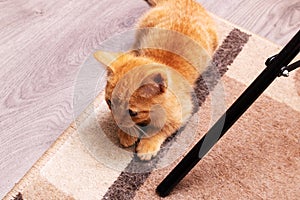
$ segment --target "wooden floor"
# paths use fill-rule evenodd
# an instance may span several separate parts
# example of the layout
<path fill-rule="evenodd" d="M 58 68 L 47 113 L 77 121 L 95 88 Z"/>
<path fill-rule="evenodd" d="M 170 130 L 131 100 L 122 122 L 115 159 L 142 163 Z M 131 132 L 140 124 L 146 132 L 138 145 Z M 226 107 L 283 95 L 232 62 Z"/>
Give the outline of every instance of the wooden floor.
<path fill-rule="evenodd" d="M 36 0 L 0 0 L 0 7 L 0 154 L 0 199 L 21 178 L 32 165 L 55 140 L 70 123 L 73 119 L 74 111 L 73 101 L 75 97 L 74 92 L 74 87 L 79 67 L 83 62 L 99 45 L 102 41 L 114 34 L 129 29 L 140 15 L 149 8 L 143 0 L 79 0 L 75 1 L 69 0 L 56 0 L 52 1 Z M 231 0 L 199 0 L 209 11 L 280 45 L 284 45 L 296 32 L 300 25 L 300 0 Z"/>

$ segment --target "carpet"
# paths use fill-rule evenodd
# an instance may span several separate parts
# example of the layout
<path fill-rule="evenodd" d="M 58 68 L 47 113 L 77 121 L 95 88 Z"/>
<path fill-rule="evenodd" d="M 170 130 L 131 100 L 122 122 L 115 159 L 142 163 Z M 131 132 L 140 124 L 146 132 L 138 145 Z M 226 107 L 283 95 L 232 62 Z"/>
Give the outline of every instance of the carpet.
<path fill-rule="evenodd" d="M 218 77 L 206 72 L 197 81 L 196 95 L 199 108 L 186 126 L 179 130 L 177 134 L 164 143 L 157 157 L 149 162 L 140 162 L 134 155 L 131 149 L 121 149 L 115 134 L 117 128 L 110 118 L 110 114 L 104 101 L 103 91 L 95 100 L 64 132 L 52 146 L 35 164 L 27 173 L 3 199 L 9 200 L 14 199 L 121 199 L 161 199 L 155 192 L 155 188 L 183 157 L 193 145 L 201 138 L 227 107 L 231 105 L 234 101 L 264 68 L 264 63 L 267 58 L 279 52 L 282 48 L 266 40 L 233 25 L 219 18 L 214 17 L 218 25 L 219 39 L 219 47 L 214 55 L 211 67 L 217 70 Z M 166 199 L 296 199 L 300 199 L 300 70 L 291 73 L 288 78 L 278 78 L 250 108 L 214 147 L 196 167 L 183 179 Z M 216 90 L 223 91 L 221 95 Z"/>

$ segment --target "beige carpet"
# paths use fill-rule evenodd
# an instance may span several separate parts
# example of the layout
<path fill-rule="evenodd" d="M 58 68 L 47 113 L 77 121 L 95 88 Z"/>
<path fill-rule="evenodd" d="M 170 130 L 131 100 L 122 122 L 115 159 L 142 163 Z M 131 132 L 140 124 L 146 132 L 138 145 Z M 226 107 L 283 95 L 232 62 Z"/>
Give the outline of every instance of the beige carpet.
<path fill-rule="evenodd" d="M 223 94 L 224 106 L 228 107 L 242 92 L 263 69 L 265 60 L 270 56 L 279 52 L 281 48 L 257 36 L 240 29 L 220 19 L 216 18 L 219 27 L 220 45 L 213 59 L 214 65 L 219 72 L 219 78 L 212 78 L 208 85 L 200 77 L 196 90 L 199 108 L 185 128 L 179 131 L 176 136 L 164 144 L 157 158 L 149 162 L 139 162 L 129 148 L 125 150 L 119 147 L 115 134 L 116 129 L 103 98 L 103 92 L 99 95 L 96 101 L 86 109 L 84 113 L 61 135 L 55 143 L 40 159 L 4 199 L 127 199 L 160 199 L 155 192 L 156 187 L 190 148 L 195 143 L 201 138 L 221 113 L 213 102 L 219 101 L 222 105 L 222 100 L 213 95 L 216 88 L 222 88 Z M 277 79 L 204 158 L 180 183 L 166 199 L 296 199 L 300 199 L 300 70 L 291 73 L 290 77 Z"/>

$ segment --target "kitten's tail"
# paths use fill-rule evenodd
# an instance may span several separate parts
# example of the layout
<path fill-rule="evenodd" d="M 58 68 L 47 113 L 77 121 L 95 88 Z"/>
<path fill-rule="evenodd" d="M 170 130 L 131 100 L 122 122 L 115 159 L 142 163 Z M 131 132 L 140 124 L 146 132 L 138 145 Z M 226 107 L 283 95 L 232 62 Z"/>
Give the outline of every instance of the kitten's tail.
<path fill-rule="evenodd" d="M 158 4 L 163 2 L 170 1 L 172 0 L 144 0 L 150 5 L 148 6 L 154 7 Z"/>

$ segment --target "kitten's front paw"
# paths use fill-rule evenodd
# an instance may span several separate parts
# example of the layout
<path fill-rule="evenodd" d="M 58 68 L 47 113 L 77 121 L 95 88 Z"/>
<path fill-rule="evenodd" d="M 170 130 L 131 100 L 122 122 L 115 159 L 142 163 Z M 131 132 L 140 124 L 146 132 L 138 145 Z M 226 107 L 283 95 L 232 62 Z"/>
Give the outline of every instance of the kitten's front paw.
<path fill-rule="evenodd" d="M 146 161 L 150 160 L 157 155 L 157 154 L 160 149 L 160 145 L 162 144 L 152 141 L 150 140 L 152 139 L 142 139 L 139 143 L 136 149 L 137 153 L 137 157 L 138 156 L 140 160 Z"/>
<path fill-rule="evenodd" d="M 118 135 L 120 143 L 122 146 L 127 147 L 133 146 L 138 139 L 139 138 L 135 137 L 123 132 L 122 130 L 118 130 Z"/>

